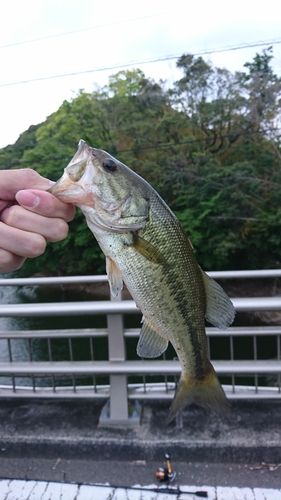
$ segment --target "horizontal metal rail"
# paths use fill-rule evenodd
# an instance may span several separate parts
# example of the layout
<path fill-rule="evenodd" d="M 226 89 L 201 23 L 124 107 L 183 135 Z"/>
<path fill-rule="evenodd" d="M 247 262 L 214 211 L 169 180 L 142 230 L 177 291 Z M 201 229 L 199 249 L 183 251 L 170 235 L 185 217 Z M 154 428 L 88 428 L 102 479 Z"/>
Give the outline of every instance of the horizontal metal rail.
<path fill-rule="evenodd" d="M 172 399 L 181 370 L 179 362 L 175 360 L 127 360 L 125 354 L 125 342 L 138 337 L 140 329 L 134 328 L 124 329 L 122 319 L 125 314 L 141 314 L 133 300 L 120 300 L 84 301 L 79 302 L 8 304 L 0 304 L 0 317 L 42 317 L 46 316 L 103 315 L 107 316 L 107 328 L 50 330 L 0 331 L 1 346 L 6 345 L 6 361 L 0 363 L 0 397 L 110 398 L 111 418 L 124 421 L 128 420 L 127 401 L 133 399 Z M 223 342 L 230 342 L 225 354 L 229 359 L 212 361 L 217 374 L 228 384 L 222 384 L 229 399 L 281 399 L 281 325 L 256 327 L 231 327 L 227 330 L 222 330 L 212 327 L 206 329 L 209 344 L 212 346 L 217 336 Z M 107 276 L 83 276 L 42 278 L 0 279 L 0 286 L 28 286 L 86 284 L 107 282 Z M 241 312 L 281 311 L 281 297 L 254 297 L 232 298 L 236 311 Z M 281 270 L 272 270 L 208 272 L 211 277 L 218 279 L 249 278 L 281 278 Z M 248 360 L 236 359 L 237 339 L 243 337 L 252 338 L 252 358 Z M 76 340 L 84 337 L 88 339 L 89 351 L 87 361 L 74 361 L 76 356 L 74 350 Z M 65 339 L 69 349 L 68 361 L 63 361 L 53 354 L 53 343 L 54 339 Z M 271 339 L 271 345 L 275 345 L 275 359 L 258 359 L 264 342 L 263 335 Z M 95 339 L 107 338 L 108 352 L 108 359 L 103 361 L 96 360 L 94 355 L 100 344 Z M 33 358 L 33 346 L 37 347 L 36 341 L 43 338 L 48 351 L 48 356 L 40 360 L 40 348 L 36 355 L 37 362 Z M 19 361 L 14 350 L 17 341 L 19 346 L 25 346 L 26 361 Z M 142 380 L 139 384 L 130 382 Z M 225 341 L 223 337 L 230 338 Z"/>
<path fill-rule="evenodd" d="M 9 374 L 20 375 L 32 374 L 37 375 L 48 375 L 52 374 L 63 375 L 71 374 L 88 375 L 106 375 L 110 374 L 119 375 L 157 375 L 165 373 L 167 375 L 180 375 L 181 371 L 180 363 L 177 361 L 158 360 L 150 361 L 128 361 L 124 362 L 114 361 L 103 361 L 47 362 L 24 362 L 0 363 L 0 375 L 5 375 Z M 218 361 L 213 361 L 214 368 L 218 374 L 226 374 L 234 372 L 237 374 L 254 374 L 258 372 L 260 374 L 270 374 L 281 373 L 281 360 L 250 360 L 228 361 L 220 360 Z"/>
<path fill-rule="evenodd" d="M 59 339 L 66 338 L 83 338 L 81 337 L 90 338 L 103 338 L 108 336 L 108 329 L 80 329 L 44 330 L 30 330 L 24 331 L 20 330 L 10 331 L 0 331 L 0 339 L 44 339 L 55 338 Z M 130 336 L 137 337 L 139 334 L 139 328 L 134 330 L 124 331 L 125 336 Z"/>
<path fill-rule="evenodd" d="M 274 278 L 281 277 L 281 269 L 267 269 L 263 270 L 240 270 L 234 271 L 236 270 L 224 271 L 217 271 L 207 272 L 208 275 L 214 279 L 242 279 L 247 278 L 245 279 L 262 278 Z"/>
<path fill-rule="evenodd" d="M 18 330 L 11 331 L 13 330 L 0 331 L 0 339 L 29 339 L 68 338 L 103 338 L 108 336 L 108 328 L 100 329 L 87 329 L 77 329 L 45 330 L 30 330 L 26 331 Z M 237 337 L 241 336 L 245 337 L 262 336 L 281 336 L 281 326 L 265 326 L 261 327 L 230 327 L 226 330 L 221 330 L 214 327 L 206 327 L 206 333 L 208 337 L 230 337 L 232 336 Z M 124 338 L 139 338 L 140 328 L 132 328 L 130 329 L 124 329 Z"/>
<path fill-rule="evenodd" d="M 3 317 L 19 316 L 23 317 L 40 316 L 45 316 L 50 315 L 54 316 L 77 315 L 91 315 L 114 314 L 140 313 L 139 309 L 136 306 L 134 301 L 130 300 L 126 300 L 122 301 L 86 301 L 72 302 L 21 304 L 2 304 L 0 307 L 0 315 Z"/>
<path fill-rule="evenodd" d="M 0 304 L 0 316 L 4 317 L 19 316 L 24 317 L 52 315 L 52 316 L 75 315 L 127 314 L 141 313 L 133 300 L 125 300 L 123 301 L 86 301 L 74 302 L 22 304 Z M 238 298 L 231 298 L 236 311 L 242 312 L 259 311 L 281 311 L 281 297 L 260 297 Z"/>
<path fill-rule="evenodd" d="M 45 277 L 23 278 L 4 278 L 0 279 L 0 286 L 31 286 L 52 285 L 83 284 L 107 282 L 107 275 L 88 275 L 86 276 L 66 276 Z M 209 276 L 215 279 L 221 279 L 262 278 L 272 278 L 281 277 L 281 269 L 267 269 L 265 270 L 244 270 L 214 271 L 206 272 Z"/>
<path fill-rule="evenodd" d="M 44 277 L 22 278 L 8 278 L 0 279 L 0 286 L 31 286 L 54 285 L 89 284 L 96 283 L 108 282 L 108 279 L 106 275 L 89 275 L 85 276 L 64 276 Z"/>

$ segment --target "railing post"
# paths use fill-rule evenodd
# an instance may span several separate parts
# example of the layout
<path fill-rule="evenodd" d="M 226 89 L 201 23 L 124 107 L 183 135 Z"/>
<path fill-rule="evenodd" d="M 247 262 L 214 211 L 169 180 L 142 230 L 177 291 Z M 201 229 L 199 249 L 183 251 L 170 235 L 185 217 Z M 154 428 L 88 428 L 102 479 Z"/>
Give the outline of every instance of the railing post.
<path fill-rule="evenodd" d="M 103 408 L 101 414 L 99 421 L 99 426 L 111 426 L 123 424 L 128 425 L 139 423 L 139 417 L 136 418 L 136 412 L 134 412 L 134 418 L 130 417 L 127 389 L 127 375 L 110 375 L 110 399 Z M 107 317 L 108 339 L 108 345 L 109 361 L 126 362 L 126 357 L 125 340 L 124 335 L 123 318 L 123 314 L 108 314 Z M 117 297 L 110 296 L 112 301 L 118 301 L 122 300 L 121 294 Z"/>

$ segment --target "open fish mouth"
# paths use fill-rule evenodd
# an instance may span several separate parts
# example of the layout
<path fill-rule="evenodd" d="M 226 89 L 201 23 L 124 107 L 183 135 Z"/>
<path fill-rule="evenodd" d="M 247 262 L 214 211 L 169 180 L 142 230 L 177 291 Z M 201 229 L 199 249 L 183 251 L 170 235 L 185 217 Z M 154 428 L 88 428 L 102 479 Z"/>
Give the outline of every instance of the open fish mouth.
<path fill-rule="evenodd" d="M 88 203 L 92 204 L 92 198 L 90 195 L 90 186 L 93 172 L 91 166 L 92 148 L 87 145 L 84 140 L 79 141 L 78 149 L 75 155 L 64 171 L 62 176 L 48 191 L 59 199 L 65 202 L 73 203 L 78 205 L 82 203 Z"/>
<path fill-rule="evenodd" d="M 76 203 L 80 203 L 81 199 L 85 198 L 85 192 L 82 185 L 78 184 L 77 182 L 73 180 L 65 173 L 48 191 L 62 201 L 69 203 Z"/>

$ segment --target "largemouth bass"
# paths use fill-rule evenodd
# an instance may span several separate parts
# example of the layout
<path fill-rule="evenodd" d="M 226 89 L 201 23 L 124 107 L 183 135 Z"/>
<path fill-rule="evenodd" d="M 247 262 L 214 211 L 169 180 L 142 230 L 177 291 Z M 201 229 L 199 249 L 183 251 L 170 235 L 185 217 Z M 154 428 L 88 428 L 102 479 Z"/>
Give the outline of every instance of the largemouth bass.
<path fill-rule="evenodd" d="M 136 351 L 140 357 L 151 358 L 160 356 L 171 342 L 181 363 L 182 373 L 170 410 L 168 419 L 169 423 L 181 408 L 192 402 L 215 409 L 220 409 L 228 406 L 228 402 L 211 363 L 208 358 L 205 325 L 205 318 L 216 327 L 224 329 L 232 323 L 235 313 L 232 303 L 221 287 L 202 271 L 197 262 L 189 239 L 176 217 L 159 195 L 146 181 L 119 161 L 104 151 L 90 147 L 81 139 L 77 152 L 58 181 L 50 190 L 59 200 L 72 203 L 80 207 L 86 218 L 88 226 L 93 233 L 106 257 L 106 267 L 111 292 L 113 296 L 117 296 L 121 290 L 124 282 L 143 315 L 141 331 Z"/>

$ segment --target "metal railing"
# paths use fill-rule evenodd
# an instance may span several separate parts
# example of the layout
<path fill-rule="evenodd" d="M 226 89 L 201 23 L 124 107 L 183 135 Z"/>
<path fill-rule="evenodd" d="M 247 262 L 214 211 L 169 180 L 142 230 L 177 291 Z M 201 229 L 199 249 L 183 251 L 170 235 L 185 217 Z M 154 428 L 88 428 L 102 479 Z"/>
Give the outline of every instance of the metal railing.
<path fill-rule="evenodd" d="M 102 414 L 101 423 L 114 423 L 135 421 L 130 417 L 138 415 L 138 401 L 142 399 L 172 399 L 180 372 L 180 365 L 171 352 L 155 360 L 127 359 L 128 342 L 136 344 L 140 328 L 123 328 L 123 316 L 129 314 L 141 314 L 132 300 L 104 300 L 91 301 L 50 303 L 0 304 L 0 317 L 31 317 L 87 315 L 105 315 L 108 323 L 105 328 L 0 331 L 0 344 L 6 353 L 6 358 L 0 362 L 0 397 L 89 398 L 108 398 L 111 404 L 106 406 Z M 210 356 L 216 371 L 222 382 L 225 391 L 229 399 L 256 398 L 281 398 L 281 351 L 280 346 L 281 326 L 235 326 L 223 331 L 212 327 L 207 329 Z M 59 285 L 106 282 L 106 276 L 87 276 L 81 277 L 38 278 L 26 279 L 0 279 L 0 286 L 32 286 L 54 284 Z M 263 311 L 281 311 L 281 296 L 268 297 L 232 298 L 236 312 Z M 267 271 L 239 271 L 207 273 L 214 278 L 277 278 L 281 276 L 281 270 L 269 270 Z M 87 343 L 87 359 L 78 360 L 75 351 L 75 343 L 77 339 L 84 339 Z M 67 341 L 68 353 L 61 360 L 54 351 L 54 341 Z M 15 343 L 24 341 L 24 360 L 15 357 Z M 96 355 L 99 350 L 99 343 L 107 341 L 105 360 Z M 41 349 L 34 349 L 38 343 L 45 343 L 44 357 L 40 358 Z M 270 357 L 266 357 L 266 346 L 270 345 Z M 223 355 L 219 357 L 217 347 L 219 343 Z M 244 346 L 248 347 L 245 355 Z"/>

